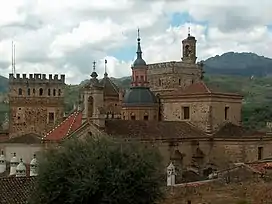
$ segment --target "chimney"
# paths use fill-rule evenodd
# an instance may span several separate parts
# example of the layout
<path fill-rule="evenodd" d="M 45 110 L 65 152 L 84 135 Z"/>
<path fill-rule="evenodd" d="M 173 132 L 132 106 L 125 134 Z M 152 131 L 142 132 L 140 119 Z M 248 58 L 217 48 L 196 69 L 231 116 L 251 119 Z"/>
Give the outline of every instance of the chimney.
<path fill-rule="evenodd" d="M 33 158 L 30 163 L 30 176 L 37 176 L 38 174 L 38 164 L 35 153 L 33 156 Z"/>
<path fill-rule="evenodd" d="M 16 168 L 16 177 L 26 177 L 26 167 L 24 163 L 23 162 L 22 158 L 21 157 L 20 162 Z"/>
<path fill-rule="evenodd" d="M 19 162 L 18 158 L 16 157 L 16 153 L 14 153 L 14 154 L 10 161 L 10 176 L 16 175 L 16 167 L 18 166 Z"/>
<path fill-rule="evenodd" d="M 5 172 L 6 170 L 6 159 L 4 155 L 4 153 L 2 150 L 0 157 L 0 174 Z"/>

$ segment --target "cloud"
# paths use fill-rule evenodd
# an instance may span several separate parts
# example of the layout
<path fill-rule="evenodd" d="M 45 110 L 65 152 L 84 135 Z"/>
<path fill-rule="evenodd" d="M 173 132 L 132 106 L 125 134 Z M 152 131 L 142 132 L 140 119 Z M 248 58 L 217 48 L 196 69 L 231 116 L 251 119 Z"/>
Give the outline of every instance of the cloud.
<path fill-rule="evenodd" d="M 7 76 L 11 69 L 10 63 L 11 59 L 11 41 L 14 40 L 16 44 L 16 71 L 22 73 L 40 72 L 45 73 L 65 73 L 67 83 L 77 83 L 89 77 L 92 70 L 92 61 L 97 61 L 97 72 L 101 78 L 105 70 L 104 59 L 108 60 L 107 69 L 108 74 L 113 77 L 128 76 L 131 72 L 132 59 L 135 58 L 137 28 L 140 27 L 141 33 L 143 56 L 148 63 L 177 60 L 181 60 L 181 42 L 187 35 L 188 26 L 190 25 L 192 34 L 197 38 L 197 54 L 199 60 L 229 51 L 243 51 L 254 52 L 261 55 L 272 57 L 271 45 L 272 41 L 272 33 L 268 26 L 272 19 L 272 13 L 268 10 L 272 5 L 272 1 L 262 0 L 262 4 L 252 0 L 236 0 L 235 3 L 225 0 L 218 1 L 206 0 L 201 1 L 193 0 L 185 0 L 181 1 L 173 0 L 117 0 L 113 1 L 107 0 L 84 0 L 56 1 L 52 2 L 43 0 L 38 1 L 32 0 L 11 0 L 2 5 L 0 9 L 0 67 L 2 75 Z M 189 19 L 176 19 L 182 25 L 172 24 L 173 16 L 187 16 Z M 173 15 L 179 13 L 186 13 L 189 15 Z"/>

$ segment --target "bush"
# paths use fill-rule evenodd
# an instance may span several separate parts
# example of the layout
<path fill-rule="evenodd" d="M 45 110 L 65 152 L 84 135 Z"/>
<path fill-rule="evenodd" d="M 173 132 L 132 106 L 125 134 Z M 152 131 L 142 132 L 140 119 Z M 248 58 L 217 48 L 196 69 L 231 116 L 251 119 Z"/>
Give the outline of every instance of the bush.
<path fill-rule="evenodd" d="M 31 203 L 39 204 L 78 203 L 76 204 L 84 203 L 101 204 L 105 203 L 110 204 L 146 204 L 153 203 L 163 197 L 163 186 L 165 185 L 164 172 L 161 163 L 161 156 L 155 148 L 148 148 L 136 143 L 131 143 L 120 141 L 116 141 L 104 138 L 96 140 L 92 139 L 70 141 L 64 144 L 60 148 L 48 150 L 43 156 L 39 164 L 39 175 L 37 178 L 37 188 L 35 194 L 32 198 Z"/>

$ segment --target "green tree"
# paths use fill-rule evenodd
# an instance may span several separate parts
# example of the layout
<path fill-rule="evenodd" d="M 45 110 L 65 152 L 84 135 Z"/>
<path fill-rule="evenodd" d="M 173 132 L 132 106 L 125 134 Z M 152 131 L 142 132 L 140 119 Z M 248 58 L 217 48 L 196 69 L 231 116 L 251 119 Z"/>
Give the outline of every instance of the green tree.
<path fill-rule="evenodd" d="M 150 204 L 163 198 L 165 181 L 163 171 L 161 164 L 161 156 L 156 148 L 143 146 L 139 143 L 119 141 L 104 138 L 99 139 L 73 140 L 65 143 L 59 148 L 47 150 L 41 157 L 39 165 L 39 175 L 37 178 L 37 185 L 35 193 L 30 203 L 41 204 L 61 204 L 65 203 L 74 204 L 88 203 L 97 204 L 101 204 L 105 203 L 110 204 Z"/>

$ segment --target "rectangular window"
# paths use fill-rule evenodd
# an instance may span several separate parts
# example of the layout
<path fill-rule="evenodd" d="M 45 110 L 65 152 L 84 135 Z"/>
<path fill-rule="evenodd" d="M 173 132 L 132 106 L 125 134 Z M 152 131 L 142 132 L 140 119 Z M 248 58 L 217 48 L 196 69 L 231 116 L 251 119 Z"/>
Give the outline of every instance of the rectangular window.
<path fill-rule="evenodd" d="M 263 147 L 258 147 L 258 160 L 262 160 L 263 158 Z"/>
<path fill-rule="evenodd" d="M 136 119 L 135 115 L 131 115 L 131 120 L 135 120 Z"/>
<path fill-rule="evenodd" d="M 55 121 L 55 117 L 54 112 L 49 112 L 48 119 L 49 123 L 54 123 Z"/>
<path fill-rule="evenodd" d="M 145 115 L 144 118 L 144 120 L 148 120 L 148 115 Z"/>
<path fill-rule="evenodd" d="M 183 119 L 186 120 L 190 119 L 190 108 L 188 107 L 183 107 Z"/>
<path fill-rule="evenodd" d="M 225 107 L 225 112 L 224 113 L 225 117 L 224 115 L 226 121 L 227 120 L 229 119 L 229 107 Z"/>

